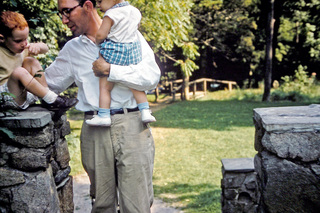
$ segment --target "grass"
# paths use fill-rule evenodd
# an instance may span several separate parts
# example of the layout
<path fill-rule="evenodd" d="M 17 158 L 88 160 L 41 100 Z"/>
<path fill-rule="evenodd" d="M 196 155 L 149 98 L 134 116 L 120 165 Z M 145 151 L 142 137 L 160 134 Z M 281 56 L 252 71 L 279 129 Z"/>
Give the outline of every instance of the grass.
<path fill-rule="evenodd" d="M 310 103 L 279 102 L 275 103 L 265 103 L 258 101 L 253 101 L 254 97 L 258 97 L 262 94 L 254 90 L 250 90 L 244 95 L 237 91 L 230 92 L 226 91 L 221 91 L 210 93 L 200 100 L 177 102 L 170 104 L 164 108 L 154 113 L 158 121 L 152 124 L 152 130 L 155 141 L 156 147 L 154 174 L 153 180 L 155 192 L 155 196 L 163 200 L 173 206 L 181 208 L 184 212 L 191 213 L 197 213 L 204 212 L 217 213 L 221 212 L 220 199 L 221 189 L 220 182 L 222 177 L 221 170 L 221 159 L 226 158 L 232 158 L 253 157 L 257 153 L 254 149 L 254 133 L 255 131 L 252 118 L 254 108 L 305 105 Z M 70 120 L 71 126 L 73 130 L 73 134 L 78 135 L 82 121 L 76 121 Z M 71 164 L 74 175 L 73 161 L 79 161 L 76 159 L 72 159 Z M 75 158 L 80 155 L 80 152 L 70 158 Z M 251 97 L 249 102 L 244 96 Z M 77 136 L 71 136 L 75 141 Z"/>

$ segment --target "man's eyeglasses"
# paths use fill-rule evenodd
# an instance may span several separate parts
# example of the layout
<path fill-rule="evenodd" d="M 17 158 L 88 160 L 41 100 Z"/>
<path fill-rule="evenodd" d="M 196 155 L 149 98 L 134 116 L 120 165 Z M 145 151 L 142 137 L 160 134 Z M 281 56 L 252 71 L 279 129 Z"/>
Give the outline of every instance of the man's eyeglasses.
<path fill-rule="evenodd" d="M 64 8 L 60 11 L 58 11 L 58 14 L 61 19 L 62 19 L 62 16 L 66 16 L 64 17 L 68 18 L 70 17 L 70 13 L 79 6 L 82 6 L 79 4 L 74 7 L 72 8 Z"/>

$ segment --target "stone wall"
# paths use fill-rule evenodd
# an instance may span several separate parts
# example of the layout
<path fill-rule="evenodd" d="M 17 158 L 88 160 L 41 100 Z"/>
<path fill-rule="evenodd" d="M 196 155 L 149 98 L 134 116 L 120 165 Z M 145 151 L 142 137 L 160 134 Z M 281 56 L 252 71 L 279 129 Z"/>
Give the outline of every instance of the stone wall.
<path fill-rule="evenodd" d="M 308 213 L 319 212 L 320 206 L 320 105 L 309 105 L 311 106 L 288 107 L 266 108 L 254 109 L 254 121 L 256 129 L 255 138 L 255 149 L 259 152 L 254 158 L 257 175 L 258 189 L 261 193 L 258 212 L 265 213 Z"/>
<path fill-rule="evenodd" d="M 221 200 L 222 212 L 227 213 L 241 213 L 245 212 L 272 213 L 314 213 L 319 212 L 320 206 L 320 105 L 309 105 L 311 106 L 287 107 L 275 107 L 254 109 L 255 139 L 255 148 L 258 152 L 254 158 L 254 166 L 249 162 L 251 158 L 237 159 L 222 159 L 222 169 L 223 177 L 221 185 L 222 189 Z"/>
<path fill-rule="evenodd" d="M 64 114 L 58 121 L 52 122 L 52 113 L 41 108 L 33 107 L 26 111 L 20 112 L 17 116 L 0 118 L 0 127 L 6 127 L 13 133 L 14 137 L 12 139 L 0 130 L 0 213 L 15 212 L 27 212 L 38 213 L 42 212 L 57 213 L 73 212 L 73 196 L 72 177 L 69 175 L 70 169 L 69 163 L 70 159 L 67 142 L 64 137 L 70 133 L 70 126 Z"/>
<path fill-rule="evenodd" d="M 258 198 L 257 194 L 256 173 L 254 170 L 254 165 L 253 158 L 237 158 L 233 159 L 222 159 L 222 172 L 223 178 L 221 182 L 221 186 L 222 190 L 221 198 L 222 212 L 229 213 L 245 212 L 248 213 L 255 213 L 257 209 Z"/>

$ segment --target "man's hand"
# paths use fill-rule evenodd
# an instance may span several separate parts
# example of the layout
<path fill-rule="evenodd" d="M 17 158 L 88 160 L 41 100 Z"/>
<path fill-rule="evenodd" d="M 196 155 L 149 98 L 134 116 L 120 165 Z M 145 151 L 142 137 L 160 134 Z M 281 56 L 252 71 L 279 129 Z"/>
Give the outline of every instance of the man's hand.
<path fill-rule="evenodd" d="M 105 61 L 103 57 L 100 56 L 97 60 L 93 62 L 93 66 L 92 68 L 94 73 L 96 77 L 104 77 L 109 76 L 110 70 L 110 64 Z"/>

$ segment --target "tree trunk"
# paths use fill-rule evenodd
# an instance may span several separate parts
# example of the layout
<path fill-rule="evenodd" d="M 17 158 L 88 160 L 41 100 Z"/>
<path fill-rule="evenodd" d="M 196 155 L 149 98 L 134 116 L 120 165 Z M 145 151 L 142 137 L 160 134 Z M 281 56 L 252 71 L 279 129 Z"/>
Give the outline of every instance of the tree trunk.
<path fill-rule="evenodd" d="M 274 1 L 276 0 L 270 0 L 270 8 L 268 14 L 268 22 L 266 32 L 267 33 L 266 38 L 266 58 L 265 73 L 265 85 L 263 97 L 263 101 L 270 101 L 270 96 L 272 76 L 272 70 L 273 50 L 273 45 L 274 25 L 275 21 L 274 16 Z"/>
<path fill-rule="evenodd" d="M 181 94 L 181 100 L 189 100 L 189 77 L 185 76 L 183 78 L 183 82 Z"/>

